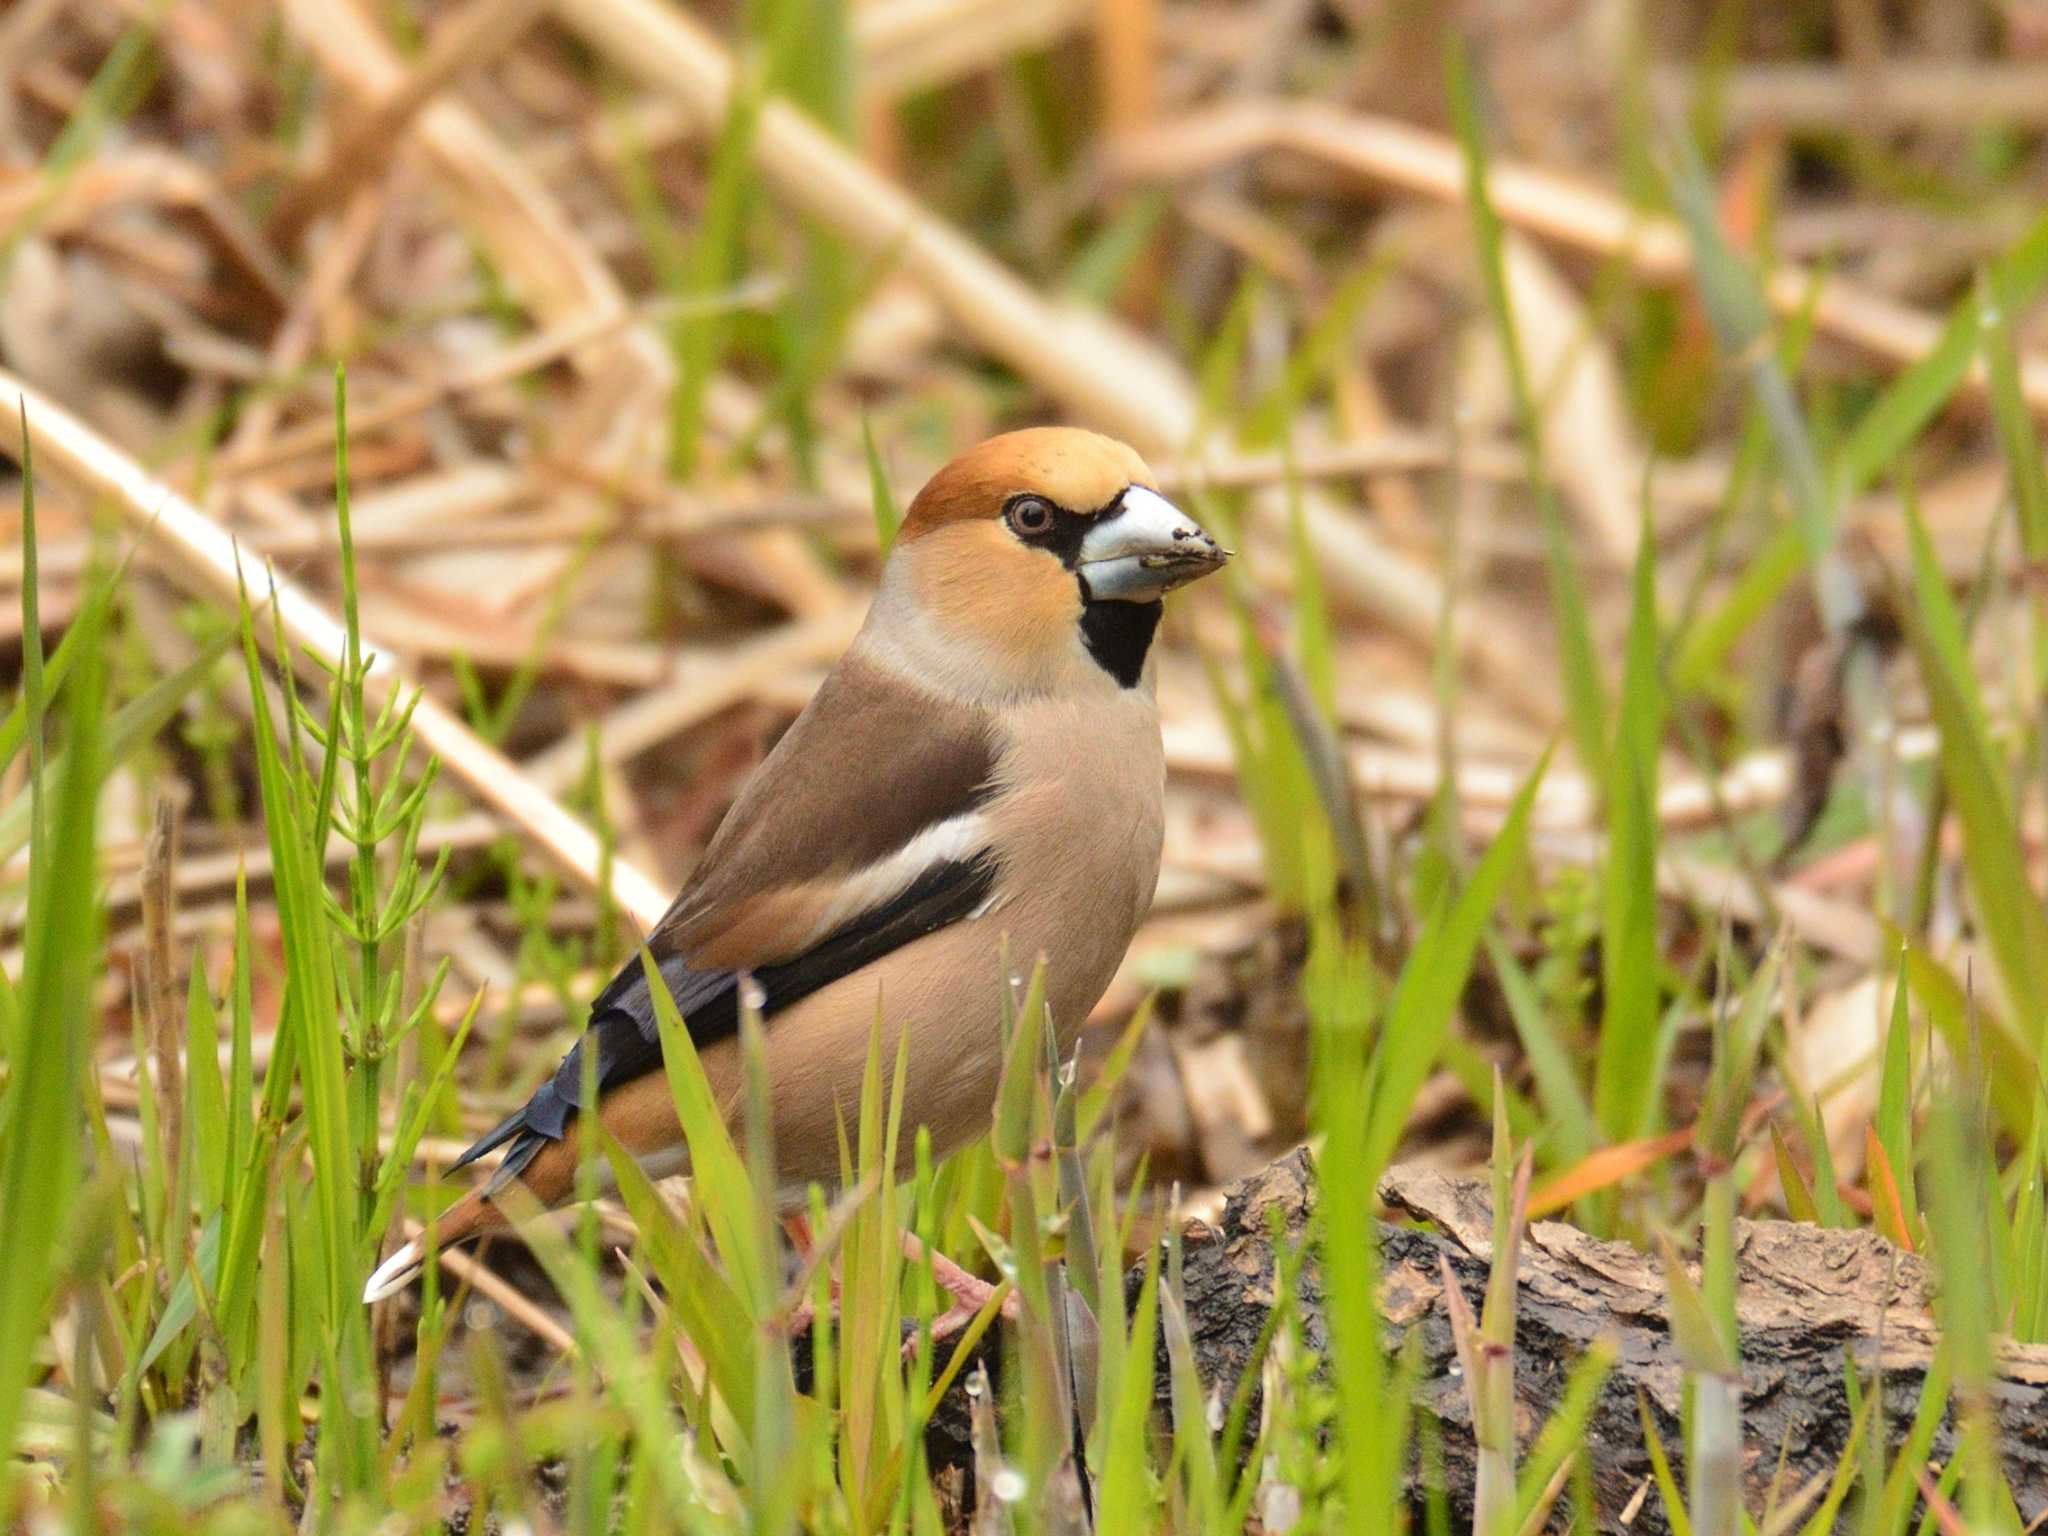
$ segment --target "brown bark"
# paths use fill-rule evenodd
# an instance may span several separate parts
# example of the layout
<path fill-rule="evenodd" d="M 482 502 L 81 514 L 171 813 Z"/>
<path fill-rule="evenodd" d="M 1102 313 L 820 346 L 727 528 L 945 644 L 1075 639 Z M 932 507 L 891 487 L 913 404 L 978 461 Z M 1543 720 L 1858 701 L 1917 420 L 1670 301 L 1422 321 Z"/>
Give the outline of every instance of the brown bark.
<path fill-rule="evenodd" d="M 1882 1363 L 1887 1450 L 1895 1450 L 1911 1423 L 1936 1340 L 1928 1267 L 1869 1232 L 1832 1231 L 1786 1222 L 1743 1222 L 1738 1229 L 1746 1504 L 1760 1513 L 1773 1477 L 1780 1476 L 1781 1500 L 1842 1460 L 1851 1419 L 1844 1387 L 1845 1360 L 1865 1378 Z M 1659 1261 L 1624 1244 L 1599 1241 L 1563 1224 L 1538 1222 L 1524 1241 L 1519 1278 L 1516 1395 L 1525 1443 L 1554 1411 L 1573 1363 L 1603 1333 L 1617 1343 L 1617 1358 L 1585 1437 L 1602 1532 L 1663 1533 L 1669 1528 L 1653 1484 L 1626 1528 L 1619 1523 L 1652 1475 L 1637 1410 L 1638 1393 L 1648 1402 L 1673 1465 L 1682 1466 L 1681 1400 L 1683 1371 L 1668 1328 L 1665 1289 Z M 1493 1220 L 1486 1186 L 1419 1168 L 1396 1168 L 1380 1187 L 1387 1208 L 1430 1223 L 1433 1230 L 1383 1223 L 1381 1309 L 1390 1344 L 1416 1339 L 1423 1360 L 1416 1403 L 1442 1423 L 1446 1481 L 1454 1514 L 1468 1516 L 1473 1473 L 1471 1427 L 1445 1310 L 1439 1260 L 1446 1260 L 1475 1309 L 1483 1302 Z M 1219 1227 L 1193 1223 L 1184 1238 L 1186 1307 L 1201 1374 L 1228 1394 L 1247 1366 L 1273 1301 L 1273 1262 L 1268 1223 L 1277 1209 L 1289 1234 L 1298 1236 L 1314 1203 L 1313 1172 L 1306 1152 L 1295 1152 L 1233 1188 Z M 2024 1519 L 2035 1520 L 2048 1508 L 2048 1345 L 2004 1348 L 1995 1399 L 2004 1459 Z M 956 1393 L 932 1431 L 934 1461 L 958 1463 L 967 1457 L 965 1406 Z M 1299 1285 L 1308 1344 L 1324 1349 L 1321 1276 L 1311 1262 Z M 1952 1452 L 1952 1426 L 1944 1422 L 1932 1455 L 1939 1464 Z"/>

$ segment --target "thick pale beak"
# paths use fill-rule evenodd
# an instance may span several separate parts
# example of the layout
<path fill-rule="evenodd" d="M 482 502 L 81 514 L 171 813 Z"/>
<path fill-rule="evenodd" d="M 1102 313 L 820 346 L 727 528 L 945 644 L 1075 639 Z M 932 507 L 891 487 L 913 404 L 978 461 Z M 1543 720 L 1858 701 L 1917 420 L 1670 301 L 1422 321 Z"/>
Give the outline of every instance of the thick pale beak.
<path fill-rule="evenodd" d="M 1147 602 L 1221 568 L 1232 555 L 1157 492 L 1134 485 L 1122 495 L 1119 511 L 1098 521 L 1082 540 L 1077 568 L 1089 599 Z"/>

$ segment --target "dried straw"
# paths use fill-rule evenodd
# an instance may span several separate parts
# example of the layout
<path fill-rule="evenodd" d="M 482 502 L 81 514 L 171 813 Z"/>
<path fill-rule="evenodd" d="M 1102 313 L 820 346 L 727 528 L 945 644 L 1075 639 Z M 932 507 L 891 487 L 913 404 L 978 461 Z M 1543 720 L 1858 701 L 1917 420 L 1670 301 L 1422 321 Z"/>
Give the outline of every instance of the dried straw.
<path fill-rule="evenodd" d="M 0 451 L 20 462 L 24 450 L 22 424 L 26 418 L 38 468 L 73 486 L 84 498 L 108 504 L 136 531 L 171 579 L 193 594 L 233 605 L 246 573 L 258 599 L 269 592 L 288 640 L 329 667 L 339 666 L 346 648 L 341 625 L 314 596 L 284 576 L 244 570 L 237 541 L 199 508 L 71 414 L 4 372 L 0 372 L 0 399 L 20 406 L 0 411 Z M 524 833 L 585 890 L 599 889 L 602 864 L 598 840 L 590 829 L 431 696 L 421 696 L 411 720 L 421 743 L 484 804 Z M 623 858 L 610 860 L 610 893 L 620 909 L 644 929 L 666 909 L 667 899 L 648 877 Z M 370 686 L 379 694 L 410 685 L 389 653 L 371 652 Z M 270 644 L 270 626 L 256 625 L 260 643 Z"/>

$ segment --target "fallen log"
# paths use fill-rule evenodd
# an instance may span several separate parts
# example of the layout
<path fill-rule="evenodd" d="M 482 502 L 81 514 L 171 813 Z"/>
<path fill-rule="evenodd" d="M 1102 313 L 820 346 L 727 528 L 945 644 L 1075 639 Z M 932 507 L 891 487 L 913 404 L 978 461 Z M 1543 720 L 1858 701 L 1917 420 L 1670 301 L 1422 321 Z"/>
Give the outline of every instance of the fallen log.
<path fill-rule="evenodd" d="M 1780 1501 L 1842 1461 L 1852 1417 L 1846 1398 L 1845 1367 L 1882 1371 L 1886 1450 L 1894 1453 L 1912 1421 L 1936 1344 L 1930 1269 L 1871 1232 L 1830 1230 L 1789 1222 L 1738 1223 L 1745 1502 L 1756 1515 L 1776 1478 Z M 1682 1366 L 1670 1333 L 1665 1285 L 1659 1261 L 1625 1244 L 1598 1240 L 1562 1223 L 1538 1222 L 1524 1241 L 1518 1279 L 1516 1412 L 1525 1446 L 1555 1409 L 1572 1365 L 1602 1335 L 1615 1343 L 1616 1359 L 1584 1438 L 1600 1531 L 1661 1534 L 1670 1528 L 1654 1485 L 1637 1404 L 1646 1401 L 1673 1464 L 1682 1464 Z M 1492 1245 L 1492 1216 L 1487 1186 L 1418 1167 L 1392 1169 L 1379 1191 L 1386 1208 L 1430 1227 L 1382 1222 L 1380 1309 L 1391 1348 L 1414 1339 L 1422 1357 L 1414 1404 L 1441 1424 L 1445 1484 L 1454 1516 L 1468 1520 L 1474 1475 L 1472 1429 L 1446 1312 L 1440 1261 L 1446 1261 L 1476 1311 L 1483 1299 Z M 1271 1220 L 1298 1240 L 1314 1207 L 1315 1187 L 1310 1156 L 1299 1150 L 1232 1188 L 1219 1224 L 1191 1223 L 1183 1235 L 1186 1312 L 1202 1379 L 1228 1396 L 1253 1359 L 1275 1294 Z M 2024 1520 L 2037 1523 L 2048 1508 L 2048 1346 L 2008 1345 L 2001 1350 L 1994 1401 L 2004 1462 Z M 967 1401 L 957 1389 L 931 1428 L 933 1465 L 970 1465 Z M 1321 1274 L 1311 1259 L 1298 1286 L 1308 1347 L 1326 1350 Z M 1944 1421 L 1932 1452 L 1937 1465 L 1952 1453 L 1954 1425 Z M 1167 1380 L 1163 1352 L 1155 1379 Z M 1158 1411 L 1172 1411 L 1162 1389 Z"/>

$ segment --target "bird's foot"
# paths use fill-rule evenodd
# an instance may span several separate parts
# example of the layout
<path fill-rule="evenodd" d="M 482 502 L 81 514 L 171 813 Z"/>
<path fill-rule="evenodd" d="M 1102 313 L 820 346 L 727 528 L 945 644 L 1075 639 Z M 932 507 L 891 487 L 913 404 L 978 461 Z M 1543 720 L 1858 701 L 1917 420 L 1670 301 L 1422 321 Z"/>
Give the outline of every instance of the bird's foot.
<path fill-rule="evenodd" d="M 935 1282 L 953 1299 L 954 1305 L 932 1321 L 930 1337 L 934 1344 L 961 1332 L 985 1309 L 1001 1289 L 1004 1293 L 998 1309 L 1005 1321 L 1015 1321 L 1020 1313 L 1020 1299 L 1014 1288 L 1006 1289 L 974 1275 L 936 1250 L 927 1251 L 915 1236 L 906 1232 L 903 1238 L 905 1257 L 915 1264 L 929 1257 Z M 905 1343 L 904 1353 L 907 1359 L 916 1352 L 918 1337 L 914 1336 Z"/>

